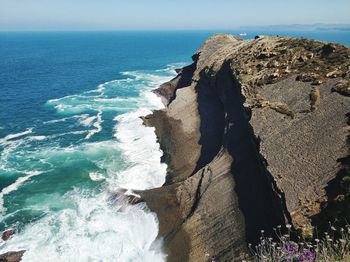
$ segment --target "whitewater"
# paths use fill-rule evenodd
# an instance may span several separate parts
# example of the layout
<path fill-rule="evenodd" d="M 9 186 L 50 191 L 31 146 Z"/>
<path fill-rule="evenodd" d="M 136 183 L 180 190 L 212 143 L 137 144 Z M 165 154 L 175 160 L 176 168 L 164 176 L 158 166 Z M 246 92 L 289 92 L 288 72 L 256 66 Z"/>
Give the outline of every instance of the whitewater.
<path fill-rule="evenodd" d="M 3 175 L 17 175 L 0 193 L 0 221 L 7 228 L 17 228 L 16 234 L 8 241 L 0 241 L 0 252 L 26 250 L 22 261 L 165 261 L 166 255 L 162 250 L 162 239 L 157 239 L 158 231 L 158 217 L 148 209 L 145 203 L 130 206 L 125 199 L 123 192 L 127 195 L 134 194 L 134 190 L 143 190 L 162 186 L 165 180 L 167 166 L 160 161 L 162 153 L 153 128 L 144 126 L 140 117 L 148 115 L 155 109 L 161 109 L 163 105 L 160 98 L 155 95 L 152 90 L 175 76 L 176 64 L 160 70 L 122 72 L 123 78 L 100 84 L 94 89 L 77 94 L 48 100 L 42 110 L 53 110 L 58 118 L 41 123 L 29 129 L 0 138 L 0 168 Z M 51 134 L 41 134 L 38 130 L 44 126 Z M 104 126 L 111 118 L 115 127 L 109 128 Z M 54 183 L 61 189 L 50 190 Z M 112 138 L 100 140 L 99 136 Z M 26 221 L 20 221 L 24 216 Z"/>

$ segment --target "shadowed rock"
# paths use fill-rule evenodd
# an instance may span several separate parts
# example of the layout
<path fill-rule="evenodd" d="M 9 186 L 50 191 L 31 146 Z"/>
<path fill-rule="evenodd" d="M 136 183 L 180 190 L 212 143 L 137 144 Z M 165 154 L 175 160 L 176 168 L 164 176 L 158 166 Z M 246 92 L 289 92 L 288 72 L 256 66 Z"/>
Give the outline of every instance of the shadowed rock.
<path fill-rule="evenodd" d="M 321 211 L 323 203 L 327 201 L 326 185 L 334 179 L 341 168 L 337 160 L 348 155 L 348 146 L 346 142 L 348 126 L 345 115 L 349 112 L 350 102 L 344 91 L 345 81 L 349 81 L 350 50 L 344 46 L 308 40 L 283 37 L 264 37 L 244 41 L 228 35 L 217 35 L 207 40 L 193 57 L 193 64 L 183 69 L 178 76 L 155 91 L 164 97 L 166 108 L 144 118 L 145 125 L 154 126 L 164 155 L 163 159 L 168 165 L 167 183 L 160 188 L 140 192 L 141 197 L 158 216 L 160 225 L 159 235 L 164 238 L 165 248 L 169 256 L 167 261 L 202 261 L 207 256 L 215 256 L 220 262 L 244 259 L 248 242 L 255 243 L 259 240 L 260 230 L 265 230 L 266 234 L 272 234 L 274 226 L 292 223 L 296 228 L 311 224 L 311 218 Z"/>

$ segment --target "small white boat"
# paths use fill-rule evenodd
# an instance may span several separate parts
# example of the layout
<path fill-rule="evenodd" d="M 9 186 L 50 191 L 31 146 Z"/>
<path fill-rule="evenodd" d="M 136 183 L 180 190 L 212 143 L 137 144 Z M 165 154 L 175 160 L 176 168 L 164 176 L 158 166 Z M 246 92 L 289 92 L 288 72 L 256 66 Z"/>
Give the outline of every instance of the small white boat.
<path fill-rule="evenodd" d="M 247 36 L 247 33 L 240 33 L 239 36 Z"/>

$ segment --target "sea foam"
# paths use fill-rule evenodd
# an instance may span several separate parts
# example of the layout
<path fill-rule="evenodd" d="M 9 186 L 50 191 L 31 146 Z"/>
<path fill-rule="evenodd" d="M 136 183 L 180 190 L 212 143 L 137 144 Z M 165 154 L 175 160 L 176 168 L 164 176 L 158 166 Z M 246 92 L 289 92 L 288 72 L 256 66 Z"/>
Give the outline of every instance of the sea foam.
<path fill-rule="evenodd" d="M 19 133 L 14 134 L 10 134 L 4 137 L 5 138 L 0 138 L 0 144 L 2 144 L 8 142 L 10 140 L 16 139 L 29 134 L 32 133 L 33 128 L 31 128 Z"/>
<path fill-rule="evenodd" d="M 25 176 L 18 178 L 15 182 L 4 188 L 2 190 L 0 193 L 0 213 L 2 213 L 7 210 L 4 207 L 4 203 L 3 196 L 8 194 L 16 190 L 24 183 L 32 177 L 35 176 L 39 175 L 42 173 L 39 171 L 27 171 Z"/>
<path fill-rule="evenodd" d="M 50 124 L 65 122 L 68 118 L 76 119 L 78 124 L 90 130 L 67 132 L 50 136 L 50 140 L 76 132 L 85 132 L 88 139 L 100 132 L 106 112 L 116 112 L 114 132 L 115 139 L 95 142 L 84 140 L 80 144 L 63 148 L 57 146 L 37 149 L 30 154 L 23 154 L 24 160 L 32 160 L 38 164 L 40 159 L 52 169 L 63 163 L 78 163 L 83 159 L 94 164 L 98 170 L 85 174 L 95 183 L 99 185 L 98 189 L 82 189 L 76 184 L 76 188 L 59 197 L 60 202 L 67 203 L 67 207 L 53 210 L 48 210 L 43 217 L 28 224 L 9 240 L 0 244 L 1 254 L 8 251 L 25 250 L 23 261 L 144 261 L 164 261 L 166 257 L 161 248 L 161 241 L 156 240 L 158 233 L 158 221 L 156 215 L 148 210 L 146 204 L 129 205 L 119 199 L 118 195 L 125 191 L 131 195 L 133 190 L 161 187 L 165 180 L 166 166 L 160 160 L 162 154 L 153 128 L 144 126 L 140 117 L 150 114 L 152 110 L 164 107 L 161 101 L 151 90 L 175 75 L 172 70 L 149 72 L 143 71 L 123 73 L 128 78 L 105 83 L 93 90 L 80 94 L 48 101 L 46 105 L 56 108 L 58 114 L 69 115 Z M 40 173 L 28 173 L 23 178 L 19 178 L 1 193 L 1 198 L 16 191 L 21 186 Z M 132 94 L 128 97 L 117 97 L 120 88 Z M 48 138 L 43 142 L 47 143 Z"/>

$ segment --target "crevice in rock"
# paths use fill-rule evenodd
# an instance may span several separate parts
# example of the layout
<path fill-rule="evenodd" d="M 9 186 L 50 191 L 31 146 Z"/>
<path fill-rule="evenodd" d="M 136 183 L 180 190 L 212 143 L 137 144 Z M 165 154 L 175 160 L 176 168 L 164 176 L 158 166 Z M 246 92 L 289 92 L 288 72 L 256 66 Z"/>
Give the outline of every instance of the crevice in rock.
<path fill-rule="evenodd" d="M 267 234 L 273 235 L 273 228 L 279 225 L 284 225 L 286 220 L 290 222 L 290 215 L 286 207 L 285 199 L 279 190 L 272 176 L 267 169 L 267 165 L 266 161 L 260 153 L 259 142 L 255 135 L 252 127 L 249 122 L 244 105 L 245 99 L 241 91 L 241 86 L 230 66 L 229 62 L 224 62 L 221 68 L 216 75 L 216 88 L 220 90 L 222 102 L 226 116 L 225 121 L 224 145 L 233 158 L 231 172 L 234 176 L 236 185 L 235 188 L 238 198 L 239 206 L 245 218 L 246 241 L 252 243 L 258 243 L 261 230 L 265 230 Z"/>
<path fill-rule="evenodd" d="M 212 176 L 212 172 L 209 165 L 202 171 L 200 179 L 198 183 L 197 190 L 196 188 L 195 200 L 193 204 L 189 213 L 185 219 L 186 220 L 190 218 L 193 215 L 197 208 L 200 202 L 202 196 L 206 191 L 210 183 L 211 178 Z M 209 179 L 209 181 L 205 188 L 202 191 L 203 180 L 208 173 L 209 173 L 208 181 Z"/>
<path fill-rule="evenodd" d="M 210 184 L 212 173 L 210 169 L 210 165 L 202 170 L 196 189 L 195 196 L 193 203 L 190 210 L 186 216 L 186 217 L 182 219 L 180 223 L 165 237 L 165 241 L 170 240 L 172 239 L 186 221 L 192 217 L 199 205 L 202 196 L 206 191 Z M 209 174 L 208 183 L 204 189 L 205 190 L 202 190 L 203 180 L 205 177 L 206 173 L 208 173 L 207 171 L 211 172 Z"/>
<path fill-rule="evenodd" d="M 200 156 L 197 162 L 196 167 L 192 174 L 194 174 L 199 170 L 212 161 L 219 152 L 222 146 L 222 139 L 224 134 L 225 122 L 225 113 L 224 108 L 222 102 L 218 93 L 218 89 L 212 86 L 210 77 L 208 77 L 208 72 L 202 71 L 200 74 L 200 78 L 197 83 L 196 87 L 198 106 L 198 112 L 200 116 L 200 139 L 199 143 L 201 146 Z"/>

